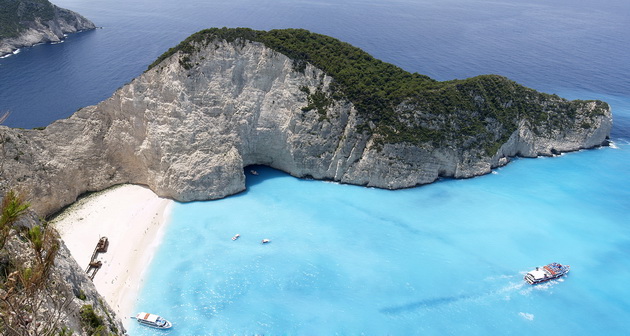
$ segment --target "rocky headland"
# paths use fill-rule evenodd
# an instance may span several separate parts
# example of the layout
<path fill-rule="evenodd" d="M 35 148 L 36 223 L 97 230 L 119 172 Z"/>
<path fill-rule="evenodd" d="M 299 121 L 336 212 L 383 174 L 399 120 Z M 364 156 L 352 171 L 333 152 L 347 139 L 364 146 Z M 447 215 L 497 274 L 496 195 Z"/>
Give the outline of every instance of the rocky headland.
<path fill-rule="evenodd" d="M 612 116 L 608 104 L 600 101 L 569 101 L 554 95 L 539 93 L 500 76 L 490 75 L 445 82 L 439 82 L 380 61 L 358 49 L 332 38 L 300 30 L 255 31 L 248 29 L 210 29 L 195 34 L 163 55 L 143 74 L 115 92 L 113 96 L 97 105 L 83 108 L 67 119 L 58 121 L 43 129 L 23 130 L 0 126 L 0 196 L 4 197 L 10 189 L 24 192 L 38 216 L 47 216 L 74 202 L 80 194 L 124 183 L 146 185 L 159 195 L 181 201 L 217 199 L 245 190 L 244 167 L 255 164 L 271 166 L 297 176 L 391 189 L 405 188 L 433 182 L 440 177 L 466 178 L 489 173 L 494 168 L 507 164 L 512 156 L 537 157 L 605 145 L 612 127 Z M 89 297 L 98 297 L 91 285 L 82 280 L 85 276 L 61 244 L 59 264 L 72 288 L 63 290 L 72 293 L 89 292 Z M 119 322 L 111 319 L 105 327 L 109 330 L 122 330 Z M 109 316 L 110 310 L 104 305 L 99 314 Z M 27 227 L 35 227 L 38 221 L 33 218 Z M 96 298 L 92 306 L 102 307 Z"/>
<path fill-rule="evenodd" d="M 39 43 L 58 42 L 64 39 L 65 34 L 96 28 L 94 23 L 75 12 L 58 7 L 46 0 L 0 0 L 0 35 L 0 57 L 12 53 L 19 48 L 32 46 Z"/>
<path fill-rule="evenodd" d="M 512 156 L 534 157 L 600 146 L 606 142 L 613 122 L 609 106 L 601 101 L 570 101 L 523 87 L 503 77 L 491 75 L 449 82 L 438 82 L 379 61 L 355 48 L 331 38 L 300 30 L 261 32 L 244 29 L 214 29 L 195 34 L 165 54 L 147 71 L 100 104 L 81 109 L 68 119 L 60 120 L 41 130 L 0 129 L 4 154 L 2 188 L 17 186 L 30 192 L 33 208 L 41 215 L 47 215 L 73 202 L 83 193 L 123 183 L 147 185 L 159 195 L 182 201 L 204 200 L 224 197 L 245 190 L 244 166 L 256 164 L 267 165 L 297 176 L 391 189 L 404 188 L 433 182 L 440 177 L 466 178 L 489 173 L 491 169 L 506 164 Z M 260 38 L 270 35 L 287 46 L 291 37 L 296 41 L 311 41 L 328 55 L 336 48 L 342 50 L 337 57 L 363 59 L 381 68 L 368 81 L 373 82 L 390 72 L 411 80 L 404 84 L 405 95 L 396 100 L 376 91 L 374 97 L 385 97 L 371 104 L 372 95 L 359 96 L 363 83 L 349 83 L 339 75 L 349 68 L 368 67 L 363 63 L 348 63 L 344 69 L 327 72 L 318 67 L 317 51 L 304 51 L 307 47 L 292 45 L 293 50 L 286 50 Z M 301 59 L 286 55 L 303 53 Z"/>

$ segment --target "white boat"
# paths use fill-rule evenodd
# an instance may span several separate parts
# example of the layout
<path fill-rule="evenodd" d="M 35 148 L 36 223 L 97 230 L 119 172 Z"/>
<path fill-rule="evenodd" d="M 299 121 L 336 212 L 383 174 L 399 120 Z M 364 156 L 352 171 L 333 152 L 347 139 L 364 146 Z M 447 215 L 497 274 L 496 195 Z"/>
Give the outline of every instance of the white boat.
<path fill-rule="evenodd" d="M 172 323 L 158 315 L 142 312 L 133 317 L 131 317 L 137 320 L 139 324 L 149 327 L 159 329 L 169 329 L 172 327 Z"/>
<path fill-rule="evenodd" d="M 570 269 L 570 265 L 562 265 L 558 263 L 552 263 L 541 267 L 537 267 L 536 269 L 529 272 L 525 275 L 524 280 L 530 284 L 536 284 L 548 281 L 554 279 L 558 278 L 568 273 Z"/>
<path fill-rule="evenodd" d="M 237 240 L 240 236 L 240 234 L 236 234 L 236 235 L 232 237 L 232 239 L 233 241 Z"/>

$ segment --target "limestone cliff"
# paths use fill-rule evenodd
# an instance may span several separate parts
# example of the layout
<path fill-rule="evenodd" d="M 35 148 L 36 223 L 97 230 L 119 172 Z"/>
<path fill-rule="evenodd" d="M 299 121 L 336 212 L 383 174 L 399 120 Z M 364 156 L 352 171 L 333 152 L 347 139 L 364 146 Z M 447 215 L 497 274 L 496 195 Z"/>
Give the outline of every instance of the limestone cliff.
<path fill-rule="evenodd" d="M 39 220 L 31 213 L 21 218 L 8 228 L 5 214 L 12 212 L 3 198 L 2 207 L 3 212 L 0 218 L 0 335 L 123 335 L 125 330 L 120 320 L 99 294 L 92 282 L 74 260 L 53 228 L 42 226 Z"/>
<path fill-rule="evenodd" d="M 295 60 L 261 42 L 238 38 L 231 40 L 211 35 L 206 38 L 189 40 L 188 50 L 172 50 L 157 64 L 100 104 L 81 109 L 68 119 L 57 121 L 43 130 L 22 130 L 0 127 L 4 157 L 0 189 L 16 185 L 30 192 L 34 210 L 44 216 L 76 200 L 78 195 L 122 183 L 146 184 L 159 195 L 182 201 L 215 199 L 236 193 L 245 189 L 244 167 L 253 164 L 267 165 L 298 176 L 392 189 L 409 187 L 432 182 L 441 176 L 463 178 L 489 173 L 493 168 L 507 163 L 511 156 L 534 157 L 598 146 L 605 142 L 611 129 L 612 119 L 608 105 L 598 101 L 568 101 L 556 96 L 544 95 L 498 76 L 487 76 L 438 86 L 434 83 L 430 91 L 422 92 L 392 107 L 393 117 L 383 121 L 361 111 L 348 95 L 339 95 L 338 81 L 309 62 L 296 65 Z M 452 102 L 436 103 L 454 94 L 461 103 L 451 108 Z M 521 108 L 507 115 L 516 106 Z"/>
<path fill-rule="evenodd" d="M 58 7 L 45 0 L 0 0 L 0 8 L 2 8 L 0 15 L 0 57 L 11 53 L 20 48 L 32 46 L 39 43 L 56 42 L 63 40 L 65 34 L 95 28 L 94 23 L 82 16 L 72 11 Z"/>

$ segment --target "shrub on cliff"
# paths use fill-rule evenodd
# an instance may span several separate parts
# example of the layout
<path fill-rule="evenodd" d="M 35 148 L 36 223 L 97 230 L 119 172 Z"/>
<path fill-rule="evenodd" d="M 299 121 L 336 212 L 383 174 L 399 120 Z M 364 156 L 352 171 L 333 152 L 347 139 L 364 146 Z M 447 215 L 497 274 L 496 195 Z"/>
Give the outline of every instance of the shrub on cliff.
<path fill-rule="evenodd" d="M 26 28 L 26 24 L 37 20 L 46 21 L 51 20 L 54 16 L 54 6 L 48 0 L 0 0 L 0 39 L 5 38 L 15 37 Z"/>
<path fill-rule="evenodd" d="M 51 280 L 51 272 L 59 247 L 59 238 L 54 230 L 36 225 L 29 229 L 13 227 L 27 212 L 30 205 L 17 192 L 10 191 L 3 197 L 0 208 L 0 335 L 55 335 L 68 329 L 62 325 L 62 316 L 73 300 L 72 296 L 68 297 L 55 286 L 56 281 Z"/>
<path fill-rule="evenodd" d="M 491 157 L 516 129 L 518 124 L 523 121 L 531 125 L 535 132 L 544 132 L 551 126 L 556 129 L 573 126 L 577 110 L 584 105 L 583 101 L 569 101 L 554 95 L 544 94 L 517 84 L 507 78 L 495 75 L 484 75 L 462 80 L 438 82 L 424 75 L 408 72 L 398 67 L 376 59 L 360 49 L 331 37 L 310 32 L 303 29 L 285 29 L 266 31 L 259 31 L 246 28 L 212 28 L 195 33 L 175 47 L 170 49 L 149 66 L 149 70 L 175 53 L 180 52 L 179 62 L 185 70 L 193 69 L 192 54 L 214 41 L 224 41 L 244 45 L 250 41 L 263 43 L 268 47 L 293 59 L 294 70 L 304 72 L 308 63 L 326 72 L 333 80 L 326 95 L 318 88 L 315 93 L 307 93 L 308 105 L 304 107 L 304 111 L 315 109 L 322 115 L 335 100 L 348 99 L 354 104 L 363 122 L 359 130 L 372 132 L 380 143 L 444 144 L 466 150 L 480 149 Z M 597 106 L 592 117 L 609 108 L 605 103 L 596 101 Z"/>
<path fill-rule="evenodd" d="M 103 319 L 94 312 L 92 305 L 85 305 L 81 307 L 80 312 L 81 320 L 89 329 L 93 331 L 104 325 L 103 324 Z"/>

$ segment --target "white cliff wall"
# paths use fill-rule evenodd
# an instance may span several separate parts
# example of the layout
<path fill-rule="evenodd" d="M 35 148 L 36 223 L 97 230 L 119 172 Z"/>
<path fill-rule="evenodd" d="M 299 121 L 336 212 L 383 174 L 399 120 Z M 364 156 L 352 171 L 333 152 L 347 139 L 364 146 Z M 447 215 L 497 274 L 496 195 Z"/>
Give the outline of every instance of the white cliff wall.
<path fill-rule="evenodd" d="M 556 151 L 568 151 L 600 145 L 609 133 L 612 121 L 610 112 L 598 118 L 576 119 L 575 124 L 560 130 L 540 125 L 534 130 L 524 121 L 492 158 L 480 149 L 465 151 L 451 145 L 376 144 L 376 137 L 358 132 L 356 126 L 361 123 L 352 104 L 347 101 L 335 101 L 322 116 L 316 109 L 306 112 L 301 109 L 308 104 L 304 86 L 312 92 L 319 88 L 326 92 L 332 79 L 309 64 L 303 73 L 294 70 L 292 60 L 258 43 L 238 41 L 232 43 L 216 41 L 206 45 L 197 45 L 199 51 L 190 55 L 186 68 L 180 62 L 180 54 L 174 55 L 126 85 L 103 103 L 82 109 L 69 118 L 54 123 L 42 131 L 0 128 L 4 138 L 3 189 L 14 184 L 30 190 L 34 208 L 41 214 L 46 214 L 72 202 L 84 191 L 100 190 L 115 184 L 130 183 L 147 185 L 159 195 L 185 201 L 220 198 L 245 189 L 244 167 L 251 164 L 269 165 L 299 177 L 307 176 L 356 184 L 395 189 L 433 182 L 440 176 L 469 177 L 487 173 L 494 167 L 507 163 L 506 157 L 517 155 L 527 156 L 550 155 Z M 580 127 L 586 121 L 590 128 Z"/>

